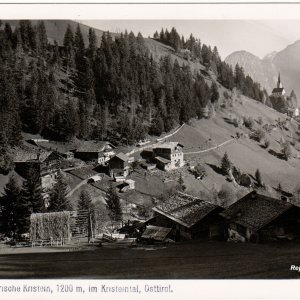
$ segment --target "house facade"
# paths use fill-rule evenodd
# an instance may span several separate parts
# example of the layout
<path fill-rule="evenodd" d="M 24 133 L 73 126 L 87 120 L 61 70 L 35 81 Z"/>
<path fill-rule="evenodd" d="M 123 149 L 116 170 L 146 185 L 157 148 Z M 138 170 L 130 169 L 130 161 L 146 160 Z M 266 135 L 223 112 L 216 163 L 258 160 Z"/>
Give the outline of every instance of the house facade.
<path fill-rule="evenodd" d="M 45 190 L 49 190 L 54 184 L 56 179 L 57 174 L 60 168 L 61 157 L 57 153 L 50 151 L 40 151 L 36 153 L 34 152 L 26 152 L 20 151 L 22 152 L 18 152 L 14 159 L 16 173 L 17 171 L 23 178 L 27 179 L 30 175 L 32 171 L 36 172 L 40 179 L 42 188 Z"/>
<path fill-rule="evenodd" d="M 189 195 L 180 192 L 170 197 L 170 198 L 159 205 L 153 208 L 154 216 L 150 223 L 153 225 L 172 229 L 171 236 L 175 241 L 197 239 L 220 238 L 223 236 L 223 221 L 219 214 L 223 209 L 220 207 L 211 203 Z"/>
<path fill-rule="evenodd" d="M 119 153 L 111 158 L 108 163 L 109 169 L 109 175 L 115 179 L 117 181 L 124 181 L 129 174 L 129 168 L 130 170 L 129 161 L 129 157 L 123 153 Z"/>
<path fill-rule="evenodd" d="M 75 152 L 75 158 L 77 158 L 87 162 L 91 162 L 93 161 L 98 163 L 99 164 L 103 164 L 107 162 L 111 157 L 115 155 L 115 153 L 113 149 L 115 148 L 111 143 L 107 142 L 106 142 L 84 141 L 78 148 Z"/>
<path fill-rule="evenodd" d="M 153 156 L 158 168 L 167 171 L 179 168 L 183 166 L 184 165 L 183 152 L 183 145 L 180 144 L 176 142 L 169 142 L 167 143 L 159 144 L 154 147 L 153 148 Z"/>
<path fill-rule="evenodd" d="M 265 196 L 253 191 L 233 204 L 219 215 L 224 218 L 227 230 L 227 236 L 229 241 L 254 242 L 277 241 L 283 239 L 292 239 L 300 234 L 300 208 L 290 203 L 285 200 L 277 199 Z"/>

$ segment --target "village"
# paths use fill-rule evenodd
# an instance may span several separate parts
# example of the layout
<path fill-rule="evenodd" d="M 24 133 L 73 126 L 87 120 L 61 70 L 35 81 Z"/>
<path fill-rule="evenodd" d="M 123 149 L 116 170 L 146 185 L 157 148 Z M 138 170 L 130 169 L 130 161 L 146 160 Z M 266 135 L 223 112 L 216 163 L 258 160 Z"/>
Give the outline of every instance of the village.
<path fill-rule="evenodd" d="M 217 203 L 205 194 L 201 194 L 200 184 L 207 175 L 206 169 L 195 156 L 212 150 L 216 151 L 230 143 L 239 141 L 243 135 L 239 133 L 224 142 L 215 144 L 210 137 L 199 150 L 191 152 L 183 143 L 173 140 L 184 134 L 184 123 L 169 133 L 159 138 L 141 140 L 134 146 L 115 145 L 108 141 L 97 141 L 89 140 L 64 143 L 51 141 L 46 139 L 31 137 L 25 140 L 22 147 L 15 152 L 14 158 L 15 172 L 26 181 L 33 173 L 37 174 L 42 191 L 45 212 L 32 213 L 30 217 L 30 230 L 11 245 L 35 247 L 74 247 L 79 250 L 83 245 L 90 244 L 103 247 L 136 247 L 148 245 L 165 245 L 172 243 L 197 240 L 206 241 L 210 240 L 259 243 L 297 240 L 300 236 L 300 207 L 290 201 L 290 194 L 281 192 L 275 198 L 264 194 L 259 188 L 265 185 L 261 182 L 254 182 L 249 175 L 240 173 L 235 167 L 229 164 L 226 151 L 221 163 L 220 170 L 225 169 L 227 180 L 243 187 L 244 191 L 238 199 L 227 199 L 227 203 Z M 72 209 L 66 210 L 47 212 L 47 208 L 51 205 L 51 193 L 58 180 L 64 180 L 66 187 L 65 196 L 71 204 Z M 277 84 L 272 93 L 272 97 L 283 97 L 285 92 L 282 86 L 279 75 Z M 198 190 L 190 194 L 186 190 L 186 183 L 191 179 Z M 299 117 L 297 107 L 293 112 L 287 111 L 287 116 L 295 120 Z M 82 197 L 83 201 L 91 200 L 90 205 L 78 204 Z"/>
<path fill-rule="evenodd" d="M 167 142 L 169 136 L 152 141 L 142 141 L 133 148 L 115 147 L 111 142 L 84 141 L 75 149 L 70 143 L 67 148 L 61 144 L 42 139 L 28 139 L 24 145 L 24 150 L 15 154 L 15 171 L 26 179 L 32 168 L 38 172 L 43 192 L 45 208 L 49 207 L 50 193 L 60 172 L 69 183 L 66 197 L 72 199 L 74 209 L 69 211 L 34 213 L 30 216 L 30 232 L 19 244 L 20 246 L 41 247 L 66 247 L 75 245 L 78 249 L 87 244 L 105 247 L 136 247 L 148 245 L 165 245 L 172 243 L 196 240 L 206 241 L 210 240 L 257 243 L 294 240 L 300 236 L 300 207 L 290 203 L 286 197 L 274 198 L 260 194 L 249 185 L 247 194 L 229 206 L 225 207 L 186 193 L 182 176 L 187 171 L 195 175 L 196 180 L 201 181 L 206 172 L 195 172 L 195 165 L 185 160 L 184 145 L 177 142 Z M 81 189 L 99 191 L 93 195 L 94 209 L 84 210 L 76 210 L 76 202 Z M 120 199 L 120 212 L 117 218 L 112 214 L 108 216 L 106 197 L 109 190 Z M 158 177 L 163 178 L 161 182 L 156 181 Z"/>

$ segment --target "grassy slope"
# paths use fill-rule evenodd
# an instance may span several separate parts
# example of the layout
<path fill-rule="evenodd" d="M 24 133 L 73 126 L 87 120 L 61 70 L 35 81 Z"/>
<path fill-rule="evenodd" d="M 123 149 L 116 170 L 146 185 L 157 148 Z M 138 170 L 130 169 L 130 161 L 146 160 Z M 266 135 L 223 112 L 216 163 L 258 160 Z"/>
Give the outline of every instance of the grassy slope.
<path fill-rule="evenodd" d="M 288 161 L 283 160 L 268 152 L 270 148 L 279 154 L 281 147 L 279 143 L 281 137 L 288 141 L 295 132 L 297 128 L 296 121 L 289 122 L 290 131 L 282 130 L 279 128 L 266 135 L 270 142 L 270 146 L 267 150 L 260 146 L 263 142 L 259 143 L 247 137 L 236 140 L 218 149 L 199 154 L 184 156 L 189 161 L 201 161 L 202 163 L 220 166 L 220 161 L 226 150 L 233 164 L 245 172 L 253 175 L 258 167 L 261 171 L 264 182 L 271 187 L 277 187 L 278 183 L 280 182 L 284 190 L 293 191 L 298 182 L 298 177 L 300 173 L 300 162 L 297 158 L 297 151 L 293 149 L 294 157 Z M 262 116 L 263 123 L 274 124 L 276 119 L 286 120 L 286 116 L 260 103 L 242 96 L 240 99 L 233 102 L 233 106 L 227 110 L 221 110 L 217 111 L 216 116 L 209 120 L 199 120 L 193 121 L 190 125 L 186 125 L 183 130 L 169 139 L 171 141 L 179 141 L 185 145 L 185 152 L 191 152 L 209 148 L 219 144 L 231 138 L 238 132 L 242 132 L 246 134 L 251 132 L 243 126 L 237 128 L 223 119 L 228 118 L 247 116 L 251 116 L 255 120 Z M 218 186 L 226 182 L 226 178 L 216 172 L 210 167 L 208 167 L 208 178 L 198 184 L 198 190 L 202 189 L 201 185 L 211 188 L 215 184 Z M 257 123 L 254 128 L 261 127 Z M 208 138 L 212 139 L 208 143 Z M 196 188 L 191 183 L 191 187 Z"/>

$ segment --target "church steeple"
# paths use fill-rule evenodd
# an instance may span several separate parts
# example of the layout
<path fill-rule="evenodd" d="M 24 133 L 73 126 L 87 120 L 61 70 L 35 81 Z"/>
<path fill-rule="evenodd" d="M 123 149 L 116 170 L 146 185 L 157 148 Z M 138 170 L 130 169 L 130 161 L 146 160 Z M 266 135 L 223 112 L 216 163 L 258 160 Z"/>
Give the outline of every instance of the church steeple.
<path fill-rule="evenodd" d="M 280 74 L 279 72 L 277 84 L 277 88 L 282 88 L 281 79 L 280 78 Z"/>

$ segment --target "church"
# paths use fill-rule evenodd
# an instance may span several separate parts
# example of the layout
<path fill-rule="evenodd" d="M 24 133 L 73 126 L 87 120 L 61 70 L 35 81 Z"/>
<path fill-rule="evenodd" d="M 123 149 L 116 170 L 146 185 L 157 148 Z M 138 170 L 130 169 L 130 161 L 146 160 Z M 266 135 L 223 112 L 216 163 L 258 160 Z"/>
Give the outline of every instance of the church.
<path fill-rule="evenodd" d="M 273 97 L 281 97 L 285 95 L 285 91 L 282 85 L 280 77 L 280 72 L 278 76 L 277 87 L 273 89 L 272 94 Z"/>
<path fill-rule="evenodd" d="M 270 98 L 273 108 L 282 113 L 286 114 L 290 117 L 292 118 L 300 116 L 299 115 L 299 110 L 297 106 L 297 98 L 295 103 L 292 102 L 292 92 L 290 97 L 286 96 L 286 92 L 281 82 L 280 74 L 279 72 L 277 83 L 277 87 L 274 88 L 271 93 Z"/>

